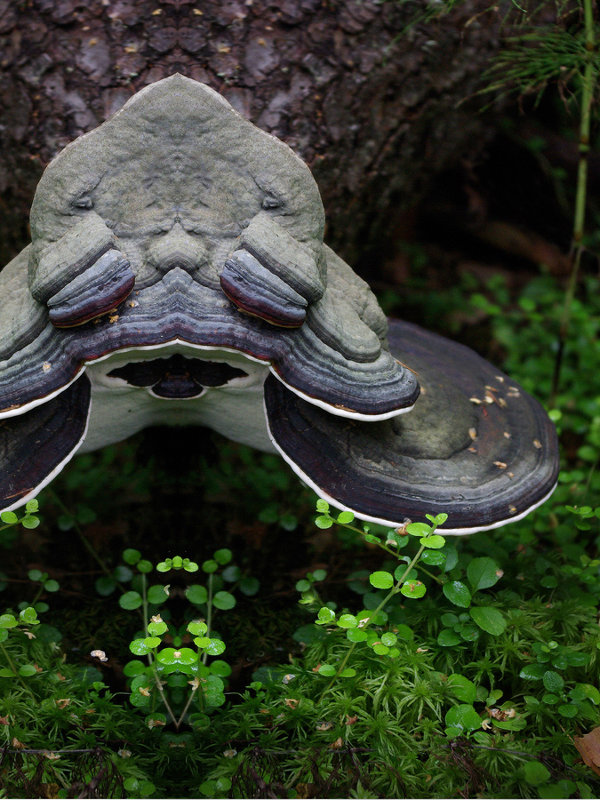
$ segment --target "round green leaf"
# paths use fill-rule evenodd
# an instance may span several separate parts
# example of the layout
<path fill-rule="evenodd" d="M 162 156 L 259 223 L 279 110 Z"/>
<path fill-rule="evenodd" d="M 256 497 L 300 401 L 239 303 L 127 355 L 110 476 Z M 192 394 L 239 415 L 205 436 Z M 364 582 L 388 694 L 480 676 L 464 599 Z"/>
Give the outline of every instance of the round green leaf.
<path fill-rule="evenodd" d="M 44 589 L 49 592 L 54 592 L 58 591 L 60 587 L 58 582 L 56 580 L 50 579 L 51 580 L 47 580 L 44 584 Z"/>
<path fill-rule="evenodd" d="M 481 719 L 479 715 L 475 710 L 471 704 L 459 704 L 449 709 L 445 716 L 445 722 L 447 726 L 457 727 L 466 733 L 480 728 L 481 724 Z"/>
<path fill-rule="evenodd" d="M 373 651 L 378 655 L 385 655 L 389 653 L 389 648 L 380 642 L 375 642 L 372 646 Z"/>
<path fill-rule="evenodd" d="M 445 563 L 446 557 L 445 553 L 433 550 L 427 550 L 422 553 L 421 560 L 424 564 L 435 566 L 440 566 Z"/>
<path fill-rule="evenodd" d="M 29 580 L 36 582 L 41 580 L 43 575 L 42 571 L 38 569 L 32 569 L 28 571 L 27 576 Z"/>
<path fill-rule="evenodd" d="M 560 701 L 560 697 L 558 695 L 551 693 L 545 693 L 542 698 L 543 702 L 548 705 L 556 705 Z"/>
<path fill-rule="evenodd" d="M 128 548 L 123 551 L 122 557 L 124 562 L 129 565 L 134 566 L 141 558 L 141 553 L 138 549 Z"/>
<path fill-rule="evenodd" d="M 40 521 L 38 517 L 34 516 L 28 514 L 21 519 L 21 526 L 29 530 L 37 528 L 40 524 Z"/>
<path fill-rule="evenodd" d="M 168 625 L 163 621 L 158 622 L 150 622 L 148 625 L 148 633 L 154 636 L 160 636 L 167 631 Z"/>
<path fill-rule="evenodd" d="M 131 693 L 129 697 L 129 701 L 134 707 L 143 708 L 150 705 L 151 698 L 137 691 Z"/>
<path fill-rule="evenodd" d="M 471 617 L 478 627 L 492 635 L 497 636 L 505 631 L 507 624 L 506 620 L 500 611 L 492 607 L 482 606 L 472 606 L 469 611 Z"/>
<path fill-rule="evenodd" d="M 228 610 L 236 606 L 236 600 L 234 596 L 230 593 L 226 591 L 219 591 L 214 595 L 213 599 L 213 603 L 215 607 L 221 610 Z"/>
<path fill-rule="evenodd" d="M 335 620 L 336 615 L 334 611 L 329 608 L 325 606 L 320 609 L 318 613 L 317 624 L 326 624 L 330 623 Z"/>
<path fill-rule="evenodd" d="M 125 664 L 123 670 L 124 674 L 128 677 L 135 677 L 144 674 L 146 668 L 143 662 L 136 660 L 131 660 Z"/>
<path fill-rule="evenodd" d="M 11 525 L 12 524 L 16 524 L 18 521 L 18 516 L 14 512 L 10 511 L 0 512 L 0 519 L 3 523 Z"/>
<path fill-rule="evenodd" d="M 406 532 L 413 536 L 424 537 L 428 535 L 431 531 L 431 526 L 425 523 L 411 523 L 406 526 Z"/>
<path fill-rule="evenodd" d="M 232 560 L 233 556 L 232 551 L 226 548 L 218 549 L 214 554 L 214 558 L 218 563 L 218 564 L 223 566 L 227 564 Z"/>
<path fill-rule="evenodd" d="M 339 675 L 340 678 L 350 678 L 356 676 L 357 672 L 354 668 L 348 667 L 347 667 L 341 671 Z"/>
<path fill-rule="evenodd" d="M 465 703 L 471 704 L 475 701 L 477 692 L 475 684 L 467 678 L 461 674 L 451 674 L 448 678 L 448 685 L 455 697 Z"/>
<path fill-rule="evenodd" d="M 34 665 L 30 664 L 26 664 L 19 667 L 18 672 L 19 676 L 24 677 L 30 677 L 36 674 L 37 671 Z"/>
<path fill-rule="evenodd" d="M 150 649 L 157 647 L 161 643 L 161 639 L 157 636 L 145 637 L 144 641 L 145 645 Z"/>
<path fill-rule="evenodd" d="M 419 540 L 421 545 L 427 548 L 432 549 L 440 549 L 444 547 L 445 543 L 445 538 L 438 534 L 434 534 L 427 536 L 423 537 Z"/>
<path fill-rule="evenodd" d="M 147 560 L 143 559 L 136 564 L 136 568 L 140 573 L 147 574 L 153 570 L 153 566 L 151 562 Z"/>
<path fill-rule="evenodd" d="M 348 524 L 354 521 L 354 513 L 350 511 L 343 511 L 338 514 L 337 522 L 343 524 Z"/>
<path fill-rule="evenodd" d="M 577 716 L 579 710 L 577 705 L 573 703 L 563 704 L 559 705 L 557 710 L 561 716 L 568 718 L 573 718 Z"/>
<path fill-rule="evenodd" d="M 479 638 L 480 632 L 478 628 L 474 625 L 470 624 L 460 624 L 454 631 L 459 634 L 463 640 L 471 642 L 475 641 Z"/>
<path fill-rule="evenodd" d="M 337 621 L 338 627 L 345 628 L 357 628 L 358 622 L 355 616 L 351 614 L 342 614 Z"/>
<path fill-rule="evenodd" d="M 103 576 L 98 578 L 95 582 L 95 588 L 97 593 L 102 596 L 108 596 L 113 593 L 117 586 L 117 582 L 111 577 Z"/>
<path fill-rule="evenodd" d="M 226 662 L 217 658 L 216 660 L 212 661 L 209 666 L 211 673 L 220 677 L 227 677 L 231 674 L 232 670 L 231 666 Z"/>
<path fill-rule="evenodd" d="M 499 570 L 498 566 L 494 560 L 488 557 L 473 558 L 467 566 L 467 577 L 473 591 L 493 587 L 501 577 L 497 574 Z"/>
<path fill-rule="evenodd" d="M 409 580 L 403 584 L 400 590 L 405 597 L 413 599 L 419 599 L 425 595 L 426 591 L 426 586 L 422 582 L 414 580 Z"/>
<path fill-rule="evenodd" d="M 326 664 L 322 664 L 318 669 L 318 673 L 326 677 L 333 677 L 336 673 L 336 668 L 332 665 Z"/>
<path fill-rule="evenodd" d="M 545 667 L 541 664 L 530 664 L 523 667 L 518 676 L 523 679 L 534 680 L 538 680 L 542 679 L 545 671 Z"/>
<path fill-rule="evenodd" d="M 190 648 L 184 647 L 175 651 L 173 655 L 174 663 L 180 664 L 188 666 L 195 664 L 198 660 L 198 653 Z"/>
<path fill-rule="evenodd" d="M 390 589 L 394 584 L 394 578 L 392 574 L 386 571 L 377 571 L 369 574 L 369 581 L 371 585 L 378 589 Z"/>
<path fill-rule="evenodd" d="M 241 575 L 241 571 L 239 567 L 234 565 L 231 565 L 223 570 L 221 574 L 224 581 L 229 582 L 234 582 L 239 580 Z"/>
<path fill-rule="evenodd" d="M 213 559 L 210 559 L 203 562 L 202 566 L 202 570 L 206 573 L 213 573 L 217 571 L 219 567 L 218 562 Z"/>
<path fill-rule="evenodd" d="M 548 692 L 559 693 L 564 689 L 564 680 L 556 671 L 545 671 L 543 677 L 543 685 Z"/>
<path fill-rule="evenodd" d="M 164 665 L 172 665 L 176 664 L 175 654 L 177 651 L 172 647 L 164 648 L 157 652 L 156 656 L 156 660 L 160 663 Z"/>
<path fill-rule="evenodd" d="M 351 628 L 346 630 L 346 638 L 351 642 L 359 642 L 367 640 L 367 632 L 359 628 Z"/>
<path fill-rule="evenodd" d="M 205 622 L 199 621 L 193 621 L 188 624 L 187 629 L 193 636 L 203 636 L 207 632 L 208 628 Z"/>
<path fill-rule="evenodd" d="M 548 781 L 551 776 L 549 770 L 544 765 L 537 761 L 528 761 L 522 767 L 522 771 L 525 781 L 531 785 L 538 786 Z"/>
<path fill-rule="evenodd" d="M 134 610 L 138 608 L 142 605 L 142 599 L 141 595 L 137 592 L 133 591 L 129 591 L 122 595 L 119 599 L 119 604 L 123 609 L 128 610 Z"/>
<path fill-rule="evenodd" d="M 443 629 L 439 634 L 437 638 L 438 645 L 446 647 L 455 646 L 461 642 L 461 637 L 453 631 L 449 629 Z"/>
<path fill-rule="evenodd" d="M 317 511 L 321 513 L 327 513 L 329 510 L 329 503 L 325 500 L 321 498 L 319 498 L 316 502 L 316 511 Z"/>
<path fill-rule="evenodd" d="M 129 647 L 130 651 L 136 655 L 142 656 L 148 654 L 150 650 L 146 644 L 144 639 L 136 639 L 130 642 Z"/>
<path fill-rule="evenodd" d="M 217 639 L 211 639 L 210 644 L 206 648 L 206 652 L 210 655 L 214 656 L 222 654 L 225 651 L 226 647 L 225 643 L 221 640 Z"/>
<path fill-rule="evenodd" d="M 115 580 L 119 582 L 126 582 L 130 581 L 133 576 L 133 571 L 128 567 L 123 565 L 119 565 L 113 570 L 112 575 Z"/>
<path fill-rule="evenodd" d="M 148 602 L 154 605 L 159 605 L 165 602 L 168 598 L 168 593 L 164 586 L 160 585 L 153 585 L 148 588 L 147 595 Z"/>
<path fill-rule="evenodd" d="M 388 647 L 392 647 L 397 641 L 397 635 L 392 632 L 386 632 L 381 635 L 381 643 Z"/>
<path fill-rule="evenodd" d="M 20 611 L 19 618 L 24 622 L 30 624 L 38 624 L 37 613 L 34 608 L 29 606 Z"/>
<path fill-rule="evenodd" d="M 322 529 L 326 529 L 330 528 L 333 524 L 334 520 L 328 515 L 321 515 L 315 518 L 315 524 L 318 528 Z"/>
<path fill-rule="evenodd" d="M 453 627 L 459 622 L 459 618 L 456 614 L 449 612 L 445 612 L 447 613 L 442 614 L 440 618 L 441 623 L 445 627 Z"/>
<path fill-rule="evenodd" d="M 257 578 L 251 577 L 244 577 L 240 582 L 239 587 L 240 591 L 246 596 L 252 596 L 256 595 L 260 587 L 260 582 Z"/>
<path fill-rule="evenodd" d="M 449 581 L 443 585 L 443 593 L 450 602 L 457 606 L 466 608 L 470 606 L 471 600 L 471 593 L 465 584 L 459 581 Z"/>
<path fill-rule="evenodd" d="M 5 629 L 9 628 L 16 627 L 18 623 L 14 615 L 10 614 L 2 614 L 0 617 L 0 628 L 5 628 Z"/>
<path fill-rule="evenodd" d="M 196 605 L 200 605 L 206 603 L 208 596 L 207 589 L 201 585 L 193 584 L 187 588 L 185 594 L 187 599 L 192 603 Z"/>

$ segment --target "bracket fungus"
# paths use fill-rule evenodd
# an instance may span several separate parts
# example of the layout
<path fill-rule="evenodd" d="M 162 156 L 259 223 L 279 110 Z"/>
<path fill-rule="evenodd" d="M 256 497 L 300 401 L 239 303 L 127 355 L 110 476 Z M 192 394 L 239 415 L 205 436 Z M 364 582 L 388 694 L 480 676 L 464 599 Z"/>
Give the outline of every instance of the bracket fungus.
<path fill-rule="evenodd" d="M 206 425 L 237 441 L 282 454 L 301 478 L 339 507 L 352 509 L 359 517 L 397 525 L 433 510 L 448 512 L 447 533 L 469 533 L 520 518 L 547 498 L 556 483 L 558 457 L 555 431 L 539 403 L 469 349 L 402 321 L 387 321 L 368 286 L 323 243 L 324 215 L 318 190 L 307 166 L 284 144 L 242 118 L 216 91 L 176 74 L 140 91 L 111 119 L 66 147 L 48 166 L 39 183 L 31 211 L 32 243 L 0 272 L 0 509 L 18 508 L 47 484 L 74 455 L 123 439 L 150 424 Z"/>

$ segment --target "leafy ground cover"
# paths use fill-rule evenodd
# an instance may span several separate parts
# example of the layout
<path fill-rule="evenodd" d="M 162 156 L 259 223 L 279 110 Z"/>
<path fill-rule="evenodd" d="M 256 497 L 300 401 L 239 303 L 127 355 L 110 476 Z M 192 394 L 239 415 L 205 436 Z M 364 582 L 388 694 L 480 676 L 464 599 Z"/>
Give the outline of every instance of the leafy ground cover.
<path fill-rule="evenodd" d="M 563 444 L 563 468 L 554 498 L 527 519 L 495 532 L 445 540 L 436 530 L 441 518 L 394 531 L 360 522 L 317 499 L 278 460 L 194 431 L 144 434 L 127 443 L 76 459 L 55 484 L 20 513 L 3 515 L 0 640 L 0 797 L 589 797 L 600 795 L 600 628 L 597 621 L 600 592 L 600 369 L 597 345 L 600 309 L 597 278 L 586 277 L 573 304 L 560 386 L 551 410 Z M 562 291 L 553 278 L 542 274 L 514 299 L 501 279 L 463 287 L 472 311 L 483 318 L 489 338 L 504 355 L 506 370 L 542 400 L 550 395 L 557 332 L 550 325 L 562 303 Z"/>

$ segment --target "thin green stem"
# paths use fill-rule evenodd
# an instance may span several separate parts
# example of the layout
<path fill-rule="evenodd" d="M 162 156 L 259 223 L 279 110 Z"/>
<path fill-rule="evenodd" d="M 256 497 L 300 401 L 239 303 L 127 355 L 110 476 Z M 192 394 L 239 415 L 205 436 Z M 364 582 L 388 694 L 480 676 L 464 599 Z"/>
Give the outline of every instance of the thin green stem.
<path fill-rule="evenodd" d="M 585 219 L 587 200 L 588 156 L 590 144 L 591 112 L 596 80 L 594 61 L 594 54 L 596 46 L 594 28 L 593 0 L 583 0 L 585 45 L 585 64 L 581 78 L 581 97 L 579 139 L 579 158 L 576 189 L 571 252 L 571 270 L 565 296 L 565 300 L 559 324 L 558 347 L 555 361 L 550 404 L 554 406 L 559 389 L 563 357 L 571 320 L 573 302 L 577 285 L 582 255 L 584 251 L 583 240 L 585 228 Z"/>
<path fill-rule="evenodd" d="M 34 696 L 30 689 L 23 680 L 21 676 L 19 676 L 17 668 L 4 644 L 0 642 L 0 648 L 9 665 L 10 668 L 14 674 L 15 677 L 22 686 L 28 693 L 29 695 Z"/>
<path fill-rule="evenodd" d="M 384 543 L 377 541 L 377 545 L 386 552 L 397 559 L 399 558 L 399 550 L 391 548 Z M 332 517 L 332 518 L 335 523 L 360 534 L 364 537 L 369 534 L 357 527 L 347 523 L 340 523 Z M 428 570 L 421 566 L 418 568 L 439 584 L 443 584 L 443 581 Z"/>
<path fill-rule="evenodd" d="M 147 654 L 148 663 L 152 670 L 153 675 L 158 692 L 170 718 L 177 730 L 179 725 L 175 715 L 166 697 L 158 674 L 156 670 L 153 654 L 154 650 Z M 142 613 L 145 636 L 149 637 L 148 624 L 148 609 L 147 586 L 147 581 L 146 574 L 142 572 Z"/>
<path fill-rule="evenodd" d="M 147 587 L 147 581 L 146 574 L 142 572 L 142 610 L 144 630 L 147 636 L 149 636 L 148 627 L 148 610 Z"/>
<path fill-rule="evenodd" d="M 184 707 L 178 720 L 176 724 L 176 728 L 179 729 L 190 706 L 197 690 L 197 687 L 192 689 Z"/>
<path fill-rule="evenodd" d="M 30 604 L 30 606 L 34 607 L 36 602 L 38 601 L 44 590 L 44 588 L 43 583 L 39 588 Z"/>
<path fill-rule="evenodd" d="M 394 586 L 390 590 L 378 606 L 364 622 L 361 626 L 363 630 L 369 626 L 371 622 L 386 605 L 393 596 L 400 592 L 401 588 L 407 577 L 418 562 L 426 547 L 425 545 L 421 545 L 418 551 Z M 345 667 L 355 648 L 358 643 L 354 641 L 348 649 L 344 658 L 337 671 L 325 689 L 323 694 L 329 691 Z M 434 527 L 429 535 L 432 535 L 435 529 Z"/>
<path fill-rule="evenodd" d="M 111 572 L 105 563 L 97 553 L 85 536 L 74 514 L 71 513 L 57 495 L 52 490 L 50 492 L 57 506 L 68 516 L 73 520 L 73 526 L 82 543 L 89 553 L 107 576 L 111 577 Z M 118 587 L 123 591 L 122 587 Z"/>
<path fill-rule="evenodd" d="M 210 637 L 211 633 L 212 618 L 213 612 L 213 573 L 210 573 L 208 580 L 207 614 L 206 622 L 207 628 L 206 637 Z M 208 652 L 204 651 L 202 658 L 202 663 L 206 665 L 208 657 Z"/>
<path fill-rule="evenodd" d="M 152 667 L 152 672 L 158 692 L 170 718 L 177 730 L 179 726 L 177 719 L 166 697 L 160 679 L 160 677 L 156 671 L 154 663 L 150 658 L 150 663 Z"/>

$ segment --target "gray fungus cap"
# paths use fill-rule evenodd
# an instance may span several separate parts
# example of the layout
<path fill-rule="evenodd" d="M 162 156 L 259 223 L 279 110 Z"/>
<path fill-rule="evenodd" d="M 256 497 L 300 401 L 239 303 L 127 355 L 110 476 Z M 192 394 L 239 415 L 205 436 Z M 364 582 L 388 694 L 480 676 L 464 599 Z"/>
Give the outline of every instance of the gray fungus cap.
<path fill-rule="evenodd" d="M 140 90 L 114 117 L 66 147 L 49 165 L 39 183 L 31 211 L 32 243 L 0 272 L 0 508 L 18 507 L 47 484 L 73 455 L 119 440 L 152 423 L 202 424 L 263 450 L 279 450 L 303 479 L 340 506 L 352 508 L 359 516 L 399 524 L 404 518 L 442 509 L 449 514 L 448 531 L 468 532 L 518 518 L 546 498 L 557 477 L 557 446 L 554 431 L 540 405 L 486 362 L 460 346 L 399 321 L 389 325 L 368 285 L 323 243 L 324 215 L 318 190 L 307 166 L 284 144 L 246 121 L 214 90 L 178 74 Z"/>

